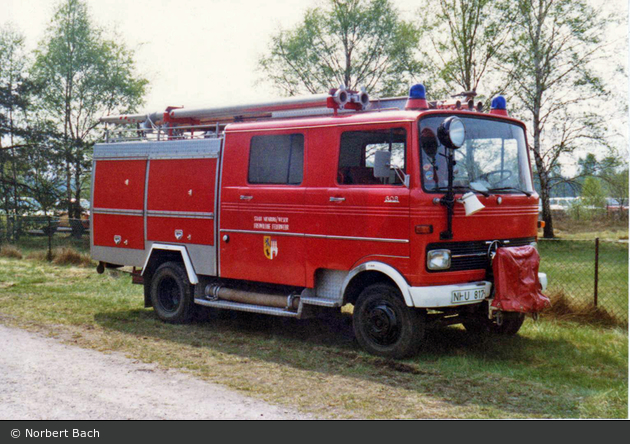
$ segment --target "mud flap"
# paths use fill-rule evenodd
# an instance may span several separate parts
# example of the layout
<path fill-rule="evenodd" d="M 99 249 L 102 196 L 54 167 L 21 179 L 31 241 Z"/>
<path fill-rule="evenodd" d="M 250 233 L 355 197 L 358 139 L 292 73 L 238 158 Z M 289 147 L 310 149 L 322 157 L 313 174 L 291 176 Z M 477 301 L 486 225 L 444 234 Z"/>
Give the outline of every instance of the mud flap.
<path fill-rule="evenodd" d="M 548 297 L 542 294 L 538 274 L 540 258 L 534 246 L 522 246 L 520 247 L 502 247 L 497 249 L 492 264 L 492 270 L 494 277 L 494 299 L 491 305 L 498 310 L 510 312 L 533 313 L 538 313 L 551 305 Z"/>

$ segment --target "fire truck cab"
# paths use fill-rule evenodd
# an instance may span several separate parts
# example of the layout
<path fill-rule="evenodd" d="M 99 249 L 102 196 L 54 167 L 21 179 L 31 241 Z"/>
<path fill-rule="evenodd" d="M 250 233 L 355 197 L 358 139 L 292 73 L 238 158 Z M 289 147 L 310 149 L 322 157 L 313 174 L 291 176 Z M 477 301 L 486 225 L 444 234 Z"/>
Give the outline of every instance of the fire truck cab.
<path fill-rule="evenodd" d="M 102 117 L 107 126 L 106 141 L 94 147 L 91 220 L 91 253 L 101 272 L 107 267 L 134 266 L 134 282 L 144 284 L 146 306 L 152 306 L 160 318 L 168 322 L 187 322 L 199 306 L 301 318 L 353 304 L 353 329 L 360 345 L 370 353 L 399 359 L 419 351 L 427 327 L 461 323 L 470 331 L 516 334 L 528 309 L 503 310 L 494 303 L 492 261 L 497 249 L 537 245 L 538 195 L 534 192 L 524 124 L 508 116 L 503 97 L 495 98 L 489 113 L 473 102 L 474 93 L 464 93 L 462 99 L 427 103 L 423 85 L 413 86 L 408 97 L 371 100 L 364 91 L 332 90 L 327 95 L 286 99 L 271 103 L 193 110 L 169 108 L 163 113 Z M 537 262 L 531 271 L 540 290 L 546 288 L 546 276 L 538 274 Z"/>

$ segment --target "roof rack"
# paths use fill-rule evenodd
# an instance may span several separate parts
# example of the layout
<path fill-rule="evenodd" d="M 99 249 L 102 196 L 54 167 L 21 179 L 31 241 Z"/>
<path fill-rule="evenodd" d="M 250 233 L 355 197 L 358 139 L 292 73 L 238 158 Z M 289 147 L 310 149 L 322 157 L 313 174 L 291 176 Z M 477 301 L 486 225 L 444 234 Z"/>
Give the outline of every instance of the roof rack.
<path fill-rule="evenodd" d="M 404 108 L 407 97 L 400 97 L 371 100 L 365 90 L 357 91 L 348 90 L 343 86 L 337 89 L 331 89 L 328 94 L 324 94 L 301 97 L 293 97 L 272 101 L 220 107 L 193 109 L 186 109 L 182 107 L 169 107 L 163 112 L 155 112 L 147 114 L 132 114 L 100 117 L 100 122 L 105 123 L 104 139 L 106 143 L 151 140 L 159 141 L 168 140 L 209 138 L 221 137 L 225 127 L 228 123 L 251 121 L 345 114 L 360 111 L 381 111 L 394 109 L 399 110 Z M 113 124 L 114 128 L 109 127 Z"/>
<path fill-rule="evenodd" d="M 360 111 L 369 112 L 392 110 L 445 110 L 483 112 L 483 102 L 474 103 L 475 91 L 466 91 L 452 96 L 448 100 L 427 102 L 425 86 L 421 84 L 411 86 L 408 96 L 379 99 L 370 99 L 364 88 L 358 91 L 346 89 L 343 85 L 336 89 L 331 89 L 329 93 L 302 97 L 293 97 L 271 101 L 219 107 L 188 109 L 181 107 L 168 107 L 165 111 L 146 114 L 133 114 L 101 117 L 100 122 L 105 123 L 104 140 L 108 143 L 149 140 L 169 140 L 211 138 L 221 138 L 226 125 L 230 123 L 238 122 L 334 115 Z M 492 101 L 490 113 L 502 116 L 508 116 L 505 97 L 497 96 Z M 113 131 L 108 127 L 115 124 Z"/>

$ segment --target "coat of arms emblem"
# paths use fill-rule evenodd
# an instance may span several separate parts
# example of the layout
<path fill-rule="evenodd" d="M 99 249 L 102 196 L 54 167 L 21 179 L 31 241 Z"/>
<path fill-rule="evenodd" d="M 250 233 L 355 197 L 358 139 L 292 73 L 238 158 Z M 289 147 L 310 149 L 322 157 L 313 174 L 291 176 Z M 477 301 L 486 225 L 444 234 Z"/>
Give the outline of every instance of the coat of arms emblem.
<path fill-rule="evenodd" d="M 277 240 L 272 240 L 270 236 L 264 236 L 263 249 L 264 253 L 267 258 L 271 260 L 276 256 L 278 255 L 278 251 Z"/>

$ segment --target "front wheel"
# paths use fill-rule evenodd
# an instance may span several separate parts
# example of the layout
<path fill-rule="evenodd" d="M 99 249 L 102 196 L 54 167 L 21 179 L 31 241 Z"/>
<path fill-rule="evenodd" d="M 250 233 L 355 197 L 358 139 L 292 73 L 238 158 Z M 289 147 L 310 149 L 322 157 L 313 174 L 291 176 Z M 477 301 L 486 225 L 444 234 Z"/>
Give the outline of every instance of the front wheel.
<path fill-rule="evenodd" d="M 525 314 L 516 312 L 503 312 L 503 319 L 501 325 L 495 324 L 493 328 L 493 332 L 497 334 L 510 335 L 515 335 L 520 329 L 525 319 Z"/>
<path fill-rule="evenodd" d="M 164 321 L 172 323 L 184 323 L 189 322 L 192 318 L 194 310 L 194 296 L 193 287 L 190 283 L 185 269 L 180 263 L 174 262 L 166 262 L 158 267 L 151 280 L 150 287 L 151 302 L 158 317 Z"/>
<path fill-rule="evenodd" d="M 388 284 L 375 284 L 365 288 L 359 296 L 354 307 L 353 320 L 353 326 L 356 338 L 363 349 L 372 354 L 384 357 L 397 359 L 407 357 L 417 353 L 424 337 L 425 329 L 425 312 L 406 306 L 398 289 Z"/>
<path fill-rule="evenodd" d="M 487 314 L 480 311 L 463 322 L 464 328 L 471 333 L 480 334 L 494 334 L 511 336 L 515 335 L 520 329 L 525 319 L 525 314 L 516 312 L 502 312 L 502 321 L 500 325 L 494 320 L 488 319 Z"/>

